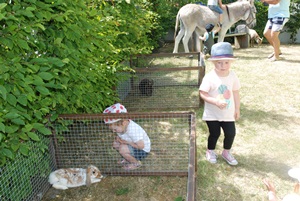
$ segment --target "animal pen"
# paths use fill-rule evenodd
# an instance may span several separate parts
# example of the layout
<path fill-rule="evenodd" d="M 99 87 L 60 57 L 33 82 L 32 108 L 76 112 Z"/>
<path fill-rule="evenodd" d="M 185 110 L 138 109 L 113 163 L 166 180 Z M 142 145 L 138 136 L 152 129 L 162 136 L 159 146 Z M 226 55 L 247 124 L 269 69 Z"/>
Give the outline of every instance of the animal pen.
<path fill-rule="evenodd" d="M 117 87 L 117 91 L 122 104 L 130 111 L 144 111 L 148 109 L 156 109 L 161 110 L 163 109 L 178 110 L 193 108 L 199 108 L 202 102 L 201 102 L 198 89 L 205 73 L 205 66 L 204 61 L 199 52 L 197 53 L 175 53 L 177 54 L 164 53 L 145 55 L 135 55 L 131 57 L 130 65 L 134 72 L 124 72 L 119 76 L 122 76 L 122 80 Z"/>
<path fill-rule="evenodd" d="M 53 136 L 50 138 L 45 138 L 43 142 L 49 146 L 49 152 L 40 153 L 32 148 L 31 158 L 23 158 L 1 169 L 1 182 L 0 186 L 1 200 L 6 201 L 37 200 L 41 200 L 46 191 L 51 187 L 47 181 L 49 173 L 58 168 L 81 167 L 87 167 L 87 165 L 92 164 L 98 167 L 102 173 L 108 176 L 181 176 L 187 178 L 187 188 L 182 190 L 181 194 L 186 195 L 187 200 L 195 200 L 196 181 L 196 145 L 195 114 L 190 112 L 169 112 L 167 113 L 137 113 L 115 114 L 89 114 L 67 115 L 60 115 L 59 119 L 53 124 Z M 116 162 L 120 159 L 120 155 L 112 148 L 112 143 L 116 134 L 112 133 L 104 122 L 104 118 L 128 118 L 133 120 L 143 127 L 146 131 L 151 140 L 151 151 L 148 157 L 142 161 L 142 167 L 133 171 L 126 171 Z"/>
<path fill-rule="evenodd" d="M 200 104 L 198 88 L 205 73 L 205 66 L 202 62 L 199 53 L 163 54 L 150 56 L 142 55 L 133 57 L 130 63 L 136 72 L 123 74 L 125 79 L 116 87 L 121 100 L 128 110 L 127 114 L 88 114 L 62 115 L 52 124 L 53 135 L 49 137 L 45 136 L 39 142 L 27 144 L 30 148 L 29 158 L 18 154 L 15 161 L 9 161 L 4 167 L 0 168 L 0 201 L 41 201 L 51 187 L 48 181 L 49 173 L 57 169 L 76 167 L 85 168 L 90 164 L 96 165 L 105 176 L 179 176 L 186 179 L 186 188 L 181 188 L 178 193 L 186 200 L 191 201 L 196 200 L 196 141 L 195 116 L 194 112 L 178 111 L 173 111 L 179 109 L 198 108 Z M 120 155 L 111 147 L 116 134 L 112 133 L 104 122 L 104 118 L 128 118 L 133 120 L 145 130 L 151 140 L 151 151 L 147 158 L 143 160 L 140 168 L 132 171 L 124 170 L 118 162 Z M 141 94 L 140 84 L 143 79 L 153 80 L 152 94 Z M 173 56 L 173 63 L 166 62 L 164 58 Z M 156 109 L 166 112 L 152 112 Z M 44 149 L 44 152 L 39 151 L 40 147 Z M 171 109 L 170 113 L 163 109 Z"/>

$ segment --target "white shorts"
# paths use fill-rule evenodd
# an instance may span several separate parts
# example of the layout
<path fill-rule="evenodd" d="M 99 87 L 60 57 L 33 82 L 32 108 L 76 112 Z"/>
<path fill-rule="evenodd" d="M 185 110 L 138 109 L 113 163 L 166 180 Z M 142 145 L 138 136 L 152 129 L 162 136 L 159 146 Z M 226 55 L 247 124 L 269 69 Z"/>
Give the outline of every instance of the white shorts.
<path fill-rule="evenodd" d="M 289 18 L 280 17 L 276 17 L 274 18 L 269 18 L 267 22 L 265 30 L 266 29 L 270 29 L 274 32 L 278 32 L 282 30 L 286 22 L 288 22 Z"/>

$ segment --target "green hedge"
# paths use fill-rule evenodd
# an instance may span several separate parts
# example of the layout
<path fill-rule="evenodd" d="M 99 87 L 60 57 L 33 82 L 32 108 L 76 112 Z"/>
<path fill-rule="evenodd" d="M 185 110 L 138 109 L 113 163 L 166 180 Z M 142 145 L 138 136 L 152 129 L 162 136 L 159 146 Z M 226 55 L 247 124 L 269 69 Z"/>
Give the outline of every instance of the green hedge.
<path fill-rule="evenodd" d="M 36 0 L 15 0 L 10 3 L 0 3 L 0 22 L 1 26 L 0 37 L 0 145 L 0 166 L 6 165 L 7 160 L 13 160 L 18 152 L 25 156 L 29 155 L 30 149 L 26 141 L 40 141 L 40 135 L 50 135 L 51 132 L 47 124 L 49 119 L 44 117 L 51 115 L 50 120 L 54 120 L 60 113 L 93 113 L 102 112 L 103 108 L 118 100 L 114 90 L 115 84 L 119 81 L 116 72 L 129 68 L 119 63 L 128 58 L 130 54 L 149 53 L 153 48 L 153 41 L 149 40 L 149 34 L 152 28 L 152 21 L 156 18 L 155 14 L 144 9 L 143 6 L 137 7 L 133 4 L 128 4 L 125 0 L 112 3 L 107 1 L 65 0 L 46 0 L 42 1 Z M 41 151 L 48 148 L 45 146 L 40 146 Z"/>

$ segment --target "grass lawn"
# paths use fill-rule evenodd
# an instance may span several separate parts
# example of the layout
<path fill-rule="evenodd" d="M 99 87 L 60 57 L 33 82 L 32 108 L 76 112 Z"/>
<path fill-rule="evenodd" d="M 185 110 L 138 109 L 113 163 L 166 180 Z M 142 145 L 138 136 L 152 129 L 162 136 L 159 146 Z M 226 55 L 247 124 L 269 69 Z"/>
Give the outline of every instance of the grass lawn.
<path fill-rule="evenodd" d="M 266 44 L 260 47 L 234 50 L 234 55 L 239 58 L 233 63 L 232 68 L 239 76 L 242 86 L 240 93 L 241 99 L 241 118 L 237 123 L 237 135 L 233 147 L 233 153 L 240 164 L 235 167 L 231 167 L 226 164 L 224 160 L 220 159 L 216 165 L 206 163 L 204 154 L 206 147 L 207 130 L 200 118 L 202 114 L 199 110 L 199 119 L 198 141 L 199 146 L 198 181 L 198 187 L 197 196 L 199 200 L 266 200 L 266 190 L 264 186 L 261 182 L 263 178 L 267 177 L 274 181 L 278 194 L 281 198 L 286 194 L 292 191 L 295 181 L 288 176 L 287 171 L 293 167 L 300 167 L 300 86 L 300 60 L 296 57 L 300 52 L 300 46 L 296 45 L 282 45 L 281 51 L 283 60 L 275 62 L 271 62 L 266 58 L 272 51 L 271 47 Z M 211 62 L 207 62 L 207 72 L 213 68 Z M 220 139 L 218 149 L 220 153 L 222 149 L 222 140 Z"/>
<path fill-rule="evenodd" d="M 230 166 L 220 157 L 217 164 L 210 164 L 205 158 L 205 153 L 208 133 L 206 125 L 201 119 L 203 108 L 196 109 L 197 118 L 197 161 L 198 165 L 197 178 L 197 200 L 206 201 L 263 201 L 267 200 L 267 191 L 261 180 L 266 177 L 274 182 L 279 197 L 283 198 L 285 194 L 292 192 L 296 181 L 288 176 L 287 171 L 293 167 L 300 167 L 300 56 L 300 45 L 282 45 L 283 60 L 271 63 L 266 57 L 273 51 L 269 45 L 263 45 L 258 47 L 243 49 L 235 49 L 234 54 L 238 59 L 232 64 L 232 68 L 240 79 L 242 87 L 240 91 L 241 101 L 241 119 L 236 123 L 237 133 L 232 152 L 238 161 L 238 165 L 234 167 Z M 107 177 L 100 182 L 89 187 L 76 188 L 58 192 L 56 191 L 51 195 L 46 196 L 43 200 L 77 200 L 94 201 L 102 200 L 117 201 L 121 200 L 128 201 L 179 201 L 186 189 L 186 178 L 168 177 Z M 168 44 L 161 50 L 165 52 L 172 52 L 173 44 Z M 216 152 L 221 154 L 223 135 L 217 145 Z M 212 63 L 206 60 L 206 72 L 213 69 Z"/>

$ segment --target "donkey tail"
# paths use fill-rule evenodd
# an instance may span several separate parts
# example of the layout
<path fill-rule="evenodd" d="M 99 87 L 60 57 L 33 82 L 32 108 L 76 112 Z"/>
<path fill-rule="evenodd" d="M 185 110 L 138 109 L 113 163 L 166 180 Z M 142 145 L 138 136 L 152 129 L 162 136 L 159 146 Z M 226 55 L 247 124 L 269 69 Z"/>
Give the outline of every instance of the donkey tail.
<path fill-rule="evenodd" d="M 174 35 L 174 40 L 175 40 L 177 32 L 178 24 L 180 15 L 179 11 L 176 17 L 176 21 Z"/>

